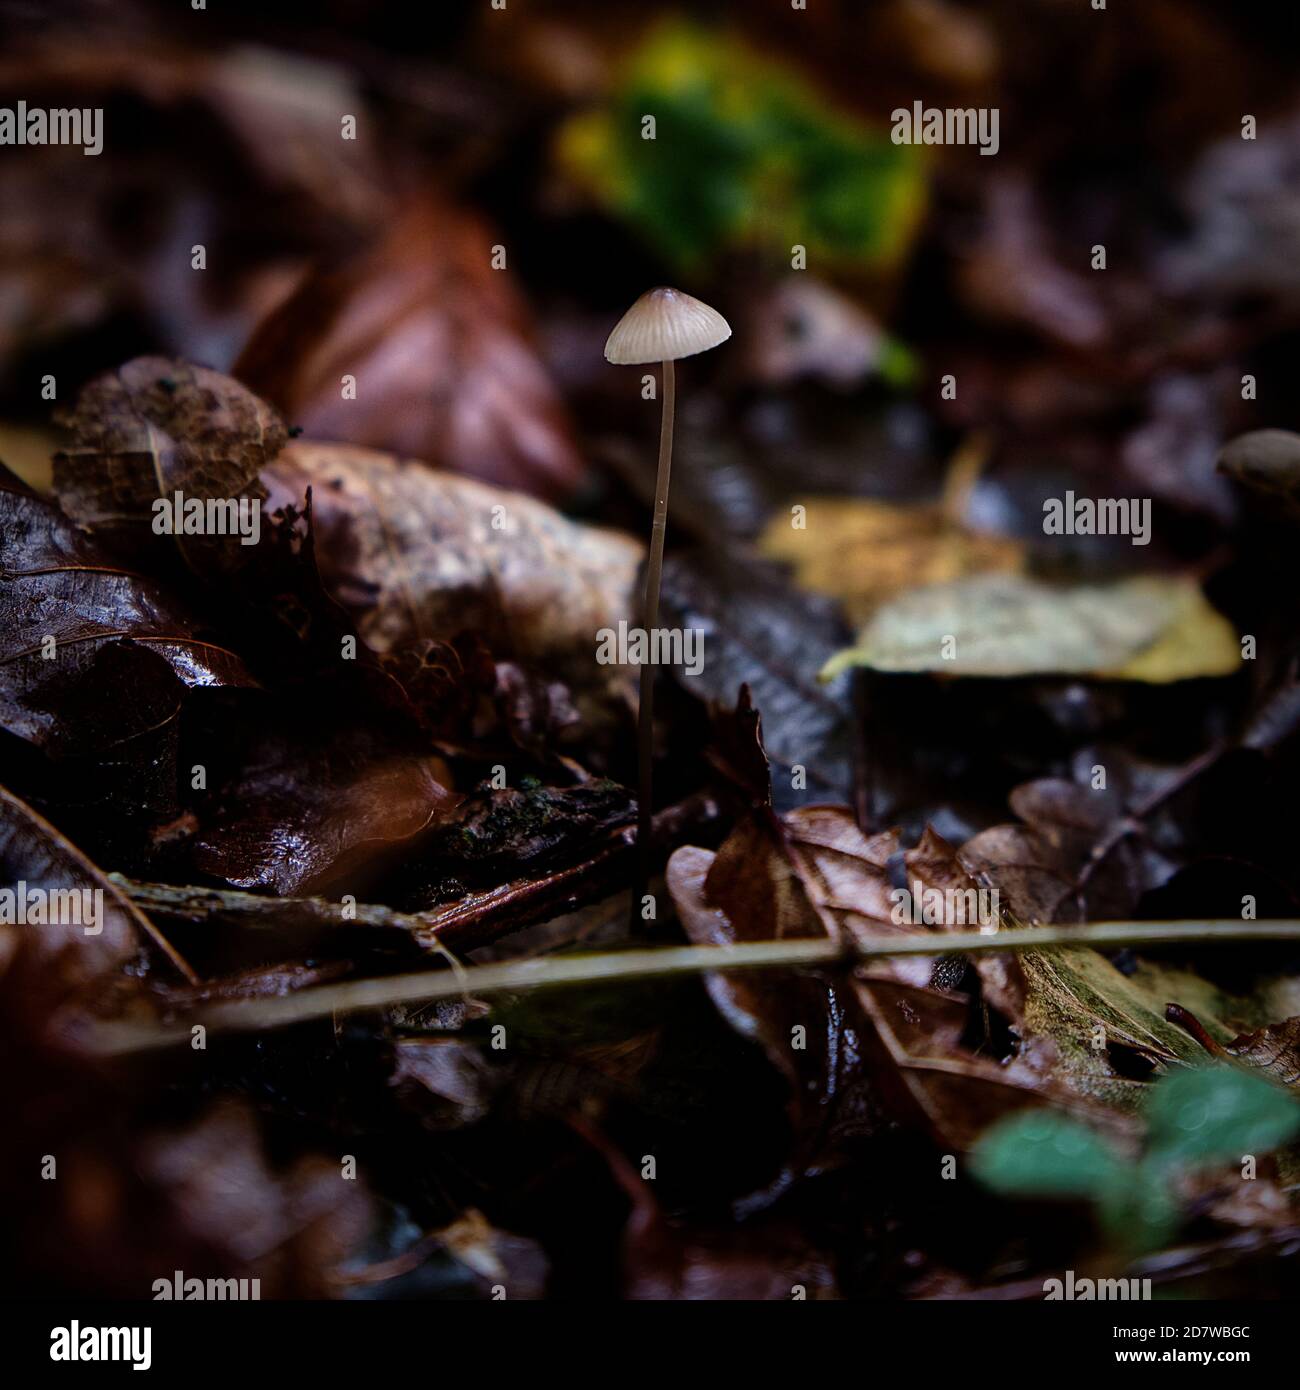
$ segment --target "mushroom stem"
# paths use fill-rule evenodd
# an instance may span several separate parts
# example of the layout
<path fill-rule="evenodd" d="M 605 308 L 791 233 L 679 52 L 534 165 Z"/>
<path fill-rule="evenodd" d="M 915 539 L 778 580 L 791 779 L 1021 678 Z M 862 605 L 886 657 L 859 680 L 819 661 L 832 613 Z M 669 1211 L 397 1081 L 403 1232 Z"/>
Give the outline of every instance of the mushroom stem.
<path fill-rule="evenodd" d="M 642 609 L 642 626 L 648 636 L 658 624 L 661 577 L 666 527 L 675 409 L 675 372 L 673 360 L 661 362 L 662 381 L 661 426 L 652 528 Z M 639 916 L 640 900 L 649 881 L 653 778 L 653 703 L 655 670 L 652 664 L 644 663 L 639 672 L 638 753 L 638 830 L 639 886 L 632 903 L 634 919 Z"/>

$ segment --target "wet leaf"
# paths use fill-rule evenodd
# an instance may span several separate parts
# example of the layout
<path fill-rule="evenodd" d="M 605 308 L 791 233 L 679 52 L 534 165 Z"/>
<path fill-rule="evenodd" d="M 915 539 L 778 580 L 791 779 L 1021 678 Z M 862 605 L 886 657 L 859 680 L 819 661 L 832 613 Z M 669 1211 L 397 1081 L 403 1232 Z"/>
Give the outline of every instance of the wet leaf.
<path fill-rule="evenodd" d="M 356 893 L 397 857 L 413 853 L 423 837 L 449 818 L 462 798 L 450 788 L 451 776 L 441 759 L 409 752 L 370 728 L 320 730 L 305 720 L 292 730 L 271 726 L 244 751 L 239 772 L 215 792 L 212 806 L 203 810 L 191 850 L 194 868 L 239 888 L 268 888 L 281 895 L 337 890 Z"/>
<path fill-rule="evenodd" d="M 203 634 L 197 619 L 153 581 L 119 564 L 48 501 L 0 485 L 0 721 L 9 732 L 57 755 L 90 753 L 150 736 L 175 718 L 186 690 L 255 684 L 239 656 Z"/>

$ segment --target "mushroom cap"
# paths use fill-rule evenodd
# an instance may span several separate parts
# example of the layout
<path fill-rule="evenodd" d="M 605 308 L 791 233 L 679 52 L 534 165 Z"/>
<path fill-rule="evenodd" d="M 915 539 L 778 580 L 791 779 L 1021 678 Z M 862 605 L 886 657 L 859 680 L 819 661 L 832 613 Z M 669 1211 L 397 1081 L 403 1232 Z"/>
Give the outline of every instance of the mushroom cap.
<path fill-rule="evenodd" d="M 672 288 L 659 287 L 642 294 L 613 329 L 606 343 L 605 356 L 610 363 L 626 365 L 674 360 L 712 349 L 731 336 L 730 326 L 718 312 L 694 297 Z"/>

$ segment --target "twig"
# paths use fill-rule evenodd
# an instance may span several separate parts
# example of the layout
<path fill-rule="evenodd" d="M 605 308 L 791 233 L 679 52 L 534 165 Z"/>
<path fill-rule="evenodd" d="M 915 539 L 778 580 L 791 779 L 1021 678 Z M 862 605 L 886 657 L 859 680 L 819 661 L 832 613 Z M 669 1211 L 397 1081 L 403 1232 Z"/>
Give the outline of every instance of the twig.
<path fill-rule="evenodd" d="M 346 1012 L 454 997 L 567 985 L 611 983 L 728 970 L 782 967 L 816 967 L 898 957 L 1064 947 L 1106 948 L 1179 944 L 1235 944 L 1251 941 L 1300 940 L 1300 920 L 1228 921 L 1118 922 L 1066 927 L 1015 928 L 996 931 L 906 933 L 839 942 L 823 938 L 749 942 L 720 946 L 686 946 L 552 956 L 473 967 L 454 974 L 425 972 L 320 986 L 288 997 L 233 1001 L 199 1011 L 177 1027 L 149 1028 L 134 1024 L 88 1024 L 89 1034 L 81 1039 L 88 1049 L 106 1055 L 129 1054 L 190 1041 L 192 1024 L 200 1023 L 210 1030 L 243 1031 L 272 1029 Z"/>

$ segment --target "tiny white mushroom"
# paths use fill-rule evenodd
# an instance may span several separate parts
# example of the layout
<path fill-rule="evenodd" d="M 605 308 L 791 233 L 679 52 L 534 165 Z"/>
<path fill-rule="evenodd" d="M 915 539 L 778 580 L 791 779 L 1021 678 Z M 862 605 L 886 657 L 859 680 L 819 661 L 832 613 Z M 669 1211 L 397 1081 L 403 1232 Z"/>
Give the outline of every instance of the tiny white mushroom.
<path fill-rule="evenodd" d="M 629 365 L 672 361 L 708 350 L 727 340 L 731 334 L 730 326 L 717 311 L 692 296 L 668 287 L 658 287 L 643 294 L 624 315 L 610 334 L 605 349 L 605 356 L 612 364 Z"/>
<path fill-rule="evenodd" d="M 672 288 L 658 287 L 643 294 L 622 317 L 607 339 L 605 357 L 617 365 L 662 363 L 661 430 L 651 539 L 641 624 L 648 635 L 657 625 L 670 474 L 675 404 L 675 361 L 716 347 L 731 336 L 730 326 L 718 312 L 694 297 Z M 644 662 L 639 673 L 638 743 L 639 747 L 638 832 L 640 882 L 631 898 L 631 919 L 636 926 L 636 911 L 648 881 L 652 802 L 653 742 L 653 666 Z"/>

